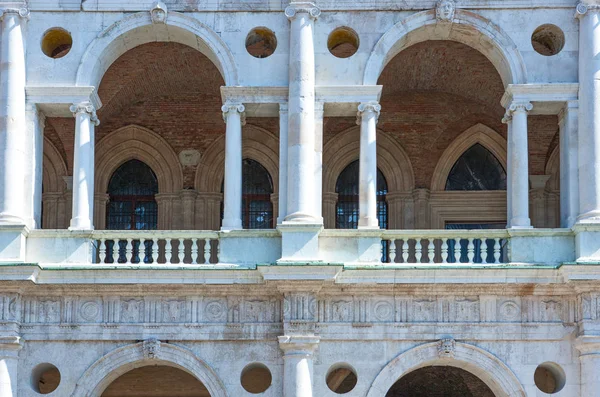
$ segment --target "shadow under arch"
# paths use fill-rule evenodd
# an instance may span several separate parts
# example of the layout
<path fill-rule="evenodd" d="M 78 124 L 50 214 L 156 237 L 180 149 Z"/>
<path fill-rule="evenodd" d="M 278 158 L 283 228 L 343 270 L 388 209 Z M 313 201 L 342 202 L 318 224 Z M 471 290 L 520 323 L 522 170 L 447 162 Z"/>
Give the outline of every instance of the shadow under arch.
<path fill-rule="evenodd" d="M 136 159 L 146 163 L 153 171 L 157 177 L 160 193 L 176 193 L 183 189 L 183 172 L 178 157 L 168 143 L 156 133 L 146 128 L 135 125 L 130 125 L 115 130 L 106 136 L 96 144 L 96 168 L 95 193 L 99 194 L 106 193 L 111 176 L 120 165 L 129 160 Z"/>
<path fill-rule="evenodd" d="M 496 397 L 525 397 L 526 393 L 515 374 L 499 359 L 490 353 L 476 346 L 456 341 L 452 356 L 440 355 L 440 342 L 433 342 L 418 346 L 400 354 L 386 365 L 376 377 L 365 397 L 384 397 L 388 391 L 400 378 L 408 373 L 421 368 L 431 366 L 452 366 L 460 368 L 469 372 L 476 376 L 490 388 Z"/>
<path fill-rule="evenodd" d="M 125 373 L 137 368 L 149 365 L 163 365 L 178 368 L 196 377 L 208 390 L 211 397 L 228 397 L 227 393 L 224 385 L 210 366 L 199 358 L 192 352 L 182 347 L 166 343 L 161 343 L 153 358 L 146 357 L 144 353 L 144 341 L 115 349 L 99 359 L 88 368 L 78 380 L 74 390 L 70 397 L 100 397 L 102 393 L 112 382 Z"/>
<path fill-rule="evenodd" d="M 492 129 L 484 124 L 479 123 L 464 131 L 456 138 L 451 143 L 446 149 L 438 161 L 434 171 L 431 183 L 431 191 L 444 191 L 449 174 L 456 162 L 463 154 L 467 150 L 476 144 L 480 144 L 492 153 L 497 159 L 505 170 L 507 170 L 507 142 L 502 136 Z"/>
<path fill-rule="evenodd" d="M 279 148 L 278 150 L 279 141 L 277 137 L 269 131 L 260 127 L 248 124 L 243 127 L 242 142 L 242 157 L 254 160 L 261 164 L 269 173 L 273 182 L 273 191 L 278 193 L 279 173 Z M 195 176 L 195 187 L 197 191 L 202 192 L 221 193 L 221 189 L 224 176 L 225 146 L 225 135 L 218 138 L 207 148 L 198 165 Z"/>
<path fill-rule="evenodd" d="M 431 40 L 449 40 L 459 42 L 472 47 L 486 56 L 499 72 L 505 87 L 511 84 L 523 84 L 527 82 L 527 73 L 525 63 L 516 45 L 506 32 L 489 20 L 473 12 L 457 9 L 455 15 L 453 23 L 438 23 L 434 9 L 416 13 L 397 23 L 384 34 L 376 44 L 367 62 L 363 80 L 363 85 L 376 85 L 380 75 L 387 63 L 404 49 L 421 42 Z"/>
<path fill-rule="evenodd" d="M 238 85 L 238 73 L 233 55 L 222 39 L 210 28 L 196 19 L 177 12 L 169 11 L 165 24 L 153 24 L 149 12 L 141 12 L 130 15 L 114 23 L 97 36 L 88 46 L 83 55 L 76 76 L 76 85 L 98 87 L 103 76 L 113 62 L 130 49 L 149 42 L 177 42 L 196 49 L 210 59 L 219 70 L 227 86 L 233 86 Z"/>
<path fill-rule="evenodd" d="M 43 145 L 43 178 L 42 176 L 44 191 L 47 192 L 64 192 L 66 189 L 66 184 L 63 178 L 68 176 L 67 167 L 63 159 L 58 150 L 52 142 L 46 138 L 44 138 Z"/>
<path fill-rule="evenodd" d="M 408 192 L 414 190 L 414 176 L 412 166 L 408 156 L 402 147 L 391 137 L 381 130 L 377 130 L 377 165 L 386 179 L 388 186 L 388 192 Z M 351 162 L 359 158 L 360 138 L 360 129 L 357 125 L 338 134 L 324 145 L 323 152 L 323 192 L 335 192 L 336 182 L 339 175 Z"/>

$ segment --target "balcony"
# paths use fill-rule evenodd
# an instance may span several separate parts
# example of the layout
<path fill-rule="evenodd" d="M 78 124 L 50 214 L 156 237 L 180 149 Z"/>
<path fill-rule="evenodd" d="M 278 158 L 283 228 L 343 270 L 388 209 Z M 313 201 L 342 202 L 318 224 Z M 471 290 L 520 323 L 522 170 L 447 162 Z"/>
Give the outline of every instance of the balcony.
<path fill-rule="evenodd" d="M 253 269 L 257 267 L 281 264 L 282 240 L 279 230 L 241 230 L 225 232 L 193 230 L 179 231 L 112 231 L 29 230 L 13 227 L 0 230 L 0 261 L 7 263 L 33 263 L 43 267 L 64 269 L 71 268 L 112 269 L 125 268 L 204 268 Z M 296 262 L 292 264 L 342 265 L 346 267 L 399 268 L 421 268 L 492 267 L 538 265 L 556 266 L 563 263 L 576 261 L 576 231 L 569 229 L 535 229 L 459 230 L 358 230 L 322 229 L 318 235 L 319 257 Z"/>

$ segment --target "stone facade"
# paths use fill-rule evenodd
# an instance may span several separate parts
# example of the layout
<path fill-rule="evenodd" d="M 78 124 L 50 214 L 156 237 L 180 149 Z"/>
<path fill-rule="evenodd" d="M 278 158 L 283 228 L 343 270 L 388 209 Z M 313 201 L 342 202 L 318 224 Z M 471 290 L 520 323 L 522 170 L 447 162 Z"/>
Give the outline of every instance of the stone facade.
<path fill-rule="evenodd" d="M 117 2 L 112 0 L 0 2 L 0 397 L 20 396 L 245 396 L 324 397 L 337 395 L 379 397 L 439 395 L 529 397 L 546 395 L 600 397 L 600 135 L 597 49 L 600 45 L 600 4 L 597 0 L 429 1 L 224 1 Z M 155 226 L 110 231 L 111 180 L 118 168 L 132 159 L 147 165 L 157 181 Z M 243 230 L 243 166 L 248 159 L 259 163 L 268 175 L 273 221 L 264 230 Z M 480 146 L 502 179 L 494 188 L 486 188 L 493 176 L 471 170 L 482 189 L 449 188 L 449 179 L 466 152 Z M 339 175 L 356 163 L 354 230 L 339 228 L 343 195 Z M 379 173 L 385 181 L 385 190 L 378 186 Z"/>

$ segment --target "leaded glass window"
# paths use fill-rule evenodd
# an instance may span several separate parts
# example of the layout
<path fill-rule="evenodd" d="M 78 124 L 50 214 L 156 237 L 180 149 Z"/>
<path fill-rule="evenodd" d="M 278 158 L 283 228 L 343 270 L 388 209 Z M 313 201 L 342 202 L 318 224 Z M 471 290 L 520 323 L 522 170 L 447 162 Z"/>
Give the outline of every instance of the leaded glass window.
<path fill-rule="evenodd" d="M 496 157 L 488 150 L 480 144 L 475 144 L 465 151 L 452 168 L 446 182 L 445 190 L 464 191 L 499 190 L 506 190 L 506 172 Z"/>
<path fill-rule="evenodd" d="M 357 160 L 348 165 L 341 173 L 338 178 L 336 184 L 336 193 L 338 193 L 338 200 L 336 210 L 336 228 L 345 229 L 355 229 L 358 227 L 359 207 L 359 161 Z M 386 198 L 387 190 L 387 183 L 379 168 L 377 174 L 377 190 L 376 194 L 377 198 L 378 218 L 380 228 L 386 229 L 388 225 L 388 215 Z"/>
<path fill-rule="evenodd" d="M 273 208 L 271 200 L 271 195 L 273 192 L 273 185 L 271 177 L 266 169 L 258 162 L 251 159 L 244 159 L 242 170 L 242 190 L 243 194 L 242 199 L 242 220 L 243 228 L 248 229 L 269 229 L 273 227 Z"/>

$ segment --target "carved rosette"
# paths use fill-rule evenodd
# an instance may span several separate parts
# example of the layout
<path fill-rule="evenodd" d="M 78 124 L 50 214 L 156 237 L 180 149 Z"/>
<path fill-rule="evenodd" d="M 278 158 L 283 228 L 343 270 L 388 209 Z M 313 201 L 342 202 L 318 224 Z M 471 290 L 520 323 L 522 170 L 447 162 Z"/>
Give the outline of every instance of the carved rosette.
<path fill-rule="evenodd" d="M 232 112 L 238 112 L 240 115 L 242 125 L 245 125 L 246 122 L 245 117 L 245 106 L 240 103 L 236 103 L 228 102 L 223 105 L 221 109 L 223 113 L 223 119 L 227 124 L 227 119 L 229 114 Z"/>
<path fill-rule="evenodd" d="M 440 358 L 454 358 L 455 354 L 456 347 L 456 343 L 454 339 L 451 338 L 441 339 L 438 345 L 438 353 Z"/>
<path fill-rule="evenodd" d="M 308 13 L 311 19 L 315 20 L 321 15 L 321 11 L 314 3 L 310 2 L 292 2 L 285 10 L 285 15 L 289 20 L 293 20 L 298 14 L 303 13 Z"/>
<path fill-rule="evenodd" d="M 159 352 L 161 343 L 158 339 L 154 338 L 149 338 L 143 342 L 142 348 L 143 350 L 143 355 L 146 360 L 154 360 L 158 359 Z"/>
<path fill-rule="evenodd" d="M 70 110 L 75 118 L 79 113 L 88 113 L 90 117 L 90 121 L 97 127 L 100 123 L 100 122 L 97 116 L 95 107 L 89 102 L 82 102 L 78 104 L 74 104 L 70 106 Z"/>
<path fill-rule="evenodd" d="M 357 114 L 357 118 L 356 122 L 359 126 L 363 117 L 373 115 L 375 116 L 377 121 L 379 117 L 381 109 L 381 105 L 378 102 L 373 101 L 359 104 Z"/>
<path fill-rule="evenodd" d="M 456 10 L 456 5 L 454 0 L 441 0 L 437 2 L 435 11 L 436 13 L 436 18 L 438 22 L 453 22 Z"/>
<path fill-rule="evenodd" d="M 517 112 L 526 112 L 526 113 L 532 110 L 533 109 L 533 105 L 528 101 L 513 101 L 510 105 L 507 110 L 507 114 L 508 113 L 511 115 Z"/>
<path fill-rule="evenodd" d="M 153 4 L 153 5 L 150 11 L 151 20 L 153 24 L 162 24 L 166 23 L 167 15 L 167 7 L 162 1 L 158 1 Z"/>

